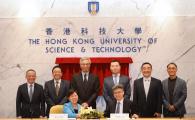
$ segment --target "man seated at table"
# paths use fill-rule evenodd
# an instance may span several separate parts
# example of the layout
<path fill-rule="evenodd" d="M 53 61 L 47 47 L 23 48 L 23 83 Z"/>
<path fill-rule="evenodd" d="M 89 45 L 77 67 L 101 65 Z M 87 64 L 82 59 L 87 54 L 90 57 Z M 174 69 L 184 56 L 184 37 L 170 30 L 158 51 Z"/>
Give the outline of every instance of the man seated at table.
<path fill-rule="evenodd" d="M 128 113 L 130 117 L 131 113 L 132 105 L 129 99 L 124 98 L 124 89 L 122 85 L 118 84 L 118 85 L 113 86 L 112 91 L 113 91 L 113 95 L 115 99 L 114 98 L 113 102 L 108 102 L 106 108 L 105 113 L 104 111 L 104 116 L 106 117 L 110 117 L 110 114 L 113 113 Z"/>

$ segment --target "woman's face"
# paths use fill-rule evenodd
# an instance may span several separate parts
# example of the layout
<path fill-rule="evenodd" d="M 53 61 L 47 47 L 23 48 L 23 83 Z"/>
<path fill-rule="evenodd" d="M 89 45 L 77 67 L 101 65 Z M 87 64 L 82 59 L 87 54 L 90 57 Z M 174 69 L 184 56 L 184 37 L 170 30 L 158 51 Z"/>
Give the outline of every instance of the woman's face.
<path fill-rule="evenodd" d="M 74 104 L 76 104 L 78 101 L 78 96 L 76 92 L 75 92 L 69 96 L 69 101 Z"/>

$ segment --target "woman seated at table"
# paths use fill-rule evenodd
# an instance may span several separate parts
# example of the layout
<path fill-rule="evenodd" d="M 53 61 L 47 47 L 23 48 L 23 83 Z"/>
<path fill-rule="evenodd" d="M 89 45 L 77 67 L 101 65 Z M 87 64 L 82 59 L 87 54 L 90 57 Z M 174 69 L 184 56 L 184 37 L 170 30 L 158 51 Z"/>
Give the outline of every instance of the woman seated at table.
<path fill-rule="evenodd" d="M 81 107 L 80 103 L 79 105 L 78 102 L 78 96 L 76 91 L 72 89 L 70 89 L 67 96 L 70 102 L 64 104 L 64 113 L 68 114 L 68 117 L 71 118 L 79 118 L 80 116 L 78 113 Z"/>

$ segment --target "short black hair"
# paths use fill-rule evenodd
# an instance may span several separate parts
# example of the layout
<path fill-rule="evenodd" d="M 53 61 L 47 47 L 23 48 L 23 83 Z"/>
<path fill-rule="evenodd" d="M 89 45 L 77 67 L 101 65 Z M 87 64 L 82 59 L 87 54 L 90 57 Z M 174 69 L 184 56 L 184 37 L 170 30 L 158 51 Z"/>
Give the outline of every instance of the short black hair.
<path fill-rule="evenodd" d="M 54 70 L 54 69 L 58 68 L 62 70 L 60 66 L 58 65 L 54 66 L 52 69 L 52 74 Z"/>
<path fill-rule="evenodd" d="M 111 66 L 111 63 L 116 62 L 120 65 L 120 61 L 116 60 L 112 60 L 110 63 Z"/>
<path fill-rule="evenodd" d="M 152 68 L 152 64 L 148 62 L 144 62 L 141 66 L 142 69 L 143 67 L 143 66 L 147 64 L 150 65 L 151 69 Z"/>
<path fill-rule="evenodd" d="M 73 89 L 70 89 L 68 92 L 67 97 L 69 98 L 73 93 L 77 93 L 77 91 Z"/>
<path fill-rule="evenodd" d="M 168 64 L 167 67 L 168 69 L 169 65 L 173 64 L 171 65 L 174 65 L 177 69 L 177 65 L 173 62 L 172 62 Z"/>
<path fill-rule="evenodd" d="M 119 84 L 118 84 L 112 87 L 112 89 L 113 93 L 116 89 L 122 89 L 124 92 L 124 88 L 123 85 Z"/>
<path fill-rule="evenodd" d="M 26 76 L 28 72 L 31 71 L 35 72 L 36 75 L 36 71 L 33 69 L 28 69 L 26 72 Z"/>

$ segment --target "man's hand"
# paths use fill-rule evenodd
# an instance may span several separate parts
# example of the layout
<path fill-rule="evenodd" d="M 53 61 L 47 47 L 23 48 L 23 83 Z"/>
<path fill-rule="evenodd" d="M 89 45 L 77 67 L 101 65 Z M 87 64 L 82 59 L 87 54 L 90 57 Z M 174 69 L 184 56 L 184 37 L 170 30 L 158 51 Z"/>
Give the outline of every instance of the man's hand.
<path fill-rule="evenodd" d="M 157 117 L 161 117 L 161 114 L 156 112 L 155 114 L 154 112 L 154 116 Z"/>
<path fill-rule="evenodd" d="M 20 119 L 23 117 L 21 116 L 16 117 L 19 119 Z"/>
<path fill-rule="evenodd" d="M 136 114 L 134 114 L 133 113 L 132 118 L 138 118 L 140 117 Z"/>
<path fill-rule="evenodd" d="M 174 105 L 169 105 L 168 110 L 172 112 L 176 111 L 175 110 L 175 109 Z"/>
<path fill-rule="evenodd" d="M 87 108 L 89 106 L 88 103 L 84 102 L 83 104 L 82 102 L 82 106 L 85 108 Z"/>

